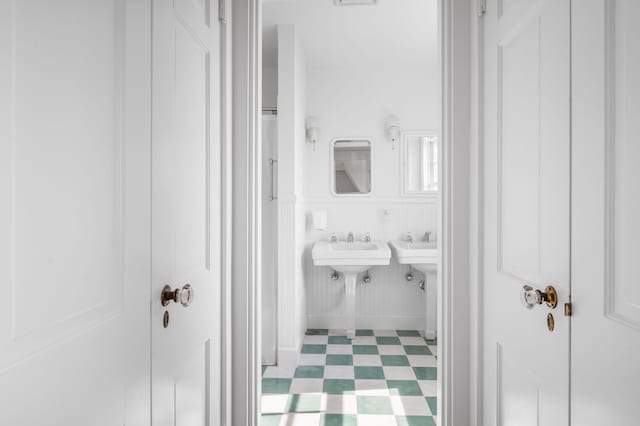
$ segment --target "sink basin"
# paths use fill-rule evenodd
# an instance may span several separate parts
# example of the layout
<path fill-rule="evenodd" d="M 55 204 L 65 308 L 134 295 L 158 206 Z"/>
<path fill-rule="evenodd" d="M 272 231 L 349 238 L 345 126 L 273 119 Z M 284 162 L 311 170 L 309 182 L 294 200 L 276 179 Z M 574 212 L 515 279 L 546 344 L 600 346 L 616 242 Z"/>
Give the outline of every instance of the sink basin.
<path fill-rule="evenodd" d="M 344 275 L 346 315 L 346 336 L 351 339 L 355 336 L 355 307 L 356 285 L 357 275 L 376 265 L 389 265 L 391 254 L 389 247 L 385 242 L 375 241 L 369 243 L 365 242 L 339 242 L 331 243 L 327 241 L 318 241 L 312 249 L 312 256 L 315 266 L 329 266 Z"/>
<path fill-rule="evenodd" d="M 393 241 L 389 243 L 397 260 L 401 264 L 408 264 L 424 273 L 437 273 L 438 254 L 437 242 L 420 242 L 398 241 Z"/>
<path fill-rule="evenodd" d="M 331 243 L 327 241 L 319 241 L 314 246 L 312 252 L 312 257 L 316 266 L 331 266 L 336 270 L 341 272 L 342 266 L 357 266 L 365 268 L 358 272 L 361 272 L 375 265 L 388 265 L 390 262 L 391 252 L 388 246 L 385 242 L 375 241 L 369 243 L 361 242 L 341 242 Z"/>

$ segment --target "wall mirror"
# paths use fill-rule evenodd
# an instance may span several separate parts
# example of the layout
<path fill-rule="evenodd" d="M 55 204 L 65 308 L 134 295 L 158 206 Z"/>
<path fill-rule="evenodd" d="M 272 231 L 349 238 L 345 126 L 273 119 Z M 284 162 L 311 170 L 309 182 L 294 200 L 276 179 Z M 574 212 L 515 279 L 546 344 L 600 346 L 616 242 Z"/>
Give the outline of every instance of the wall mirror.
<path fill-rule="evenodd" d="M 358 195 L 367 195 L 371 193 L 371 181 L 372 145 L 370 140 L 366 139 L 334 139 L 331 145 L 332 155 L 332 180 L 331 185 L 332 193 L 337 196 Z"/>
<path fill-rule="evenodd" d="M 438 159 L 439 154 L 437 133 L 432 131 L 410 131 L 401 133 L 401 147 L 402 165 L 401 169 L 402 177 L 402 194 L 406 196 L 413 196 L 432 195 L 438 192 Z"/>

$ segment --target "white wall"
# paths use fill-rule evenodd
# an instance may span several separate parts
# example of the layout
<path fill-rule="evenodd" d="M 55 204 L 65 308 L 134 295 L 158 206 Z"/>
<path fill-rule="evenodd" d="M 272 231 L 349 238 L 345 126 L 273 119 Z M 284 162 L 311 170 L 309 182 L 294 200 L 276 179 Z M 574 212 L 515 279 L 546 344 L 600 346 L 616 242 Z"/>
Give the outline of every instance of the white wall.
<path fill-rule="evenodd" d="M 343 310 L 344 288 L 342 279 L 336 282 L 330 280 L 330 268 L 313 266 L 310 254 L 313 243 L 335 231 L 341 239 L 351 230 L 359 237 L 366 232 L 371 232 L 373 238 L 379 240 L 399 239 L 408 231 L 418 238 L 428 230 L 435 233 L 437 228 L 438 210 L 434 199 L 400 198 L 400 146 L 394 150 L 385 137 L 385 120 L 392 113 L 399 117 L 401 130 L 436 130 L 439 123 L 437 69 L 416 71 L 392 70 L 375 72 L 369 70 L 358 72 L 336 69 L 308 69 L 307 74 L 307 114 L 317 117 L 321 137 L 314 150 L 308 143 L 305 150 L 303 194 L 306 215 L 315 210 L 326 210 L 328 214 L 328 230 L 324 232 L 306 231 L 305 272 L 304 278 L 307 290 L 307 311 L 309 328 L 343 328 Z M 357 327 L 386 329 L 397 328 L 425 330 L 425 293 L 417 288 L 421 273 L 414 271 L 415 280 L 411 284 L 404 280 L 408 267 L 399 265 L 392 259 L 391 266 L 374 268 L 370 272 L 372 283 L 365 285 L 359 283 L 357 291 Z M 365 137 L 371 139 L 373 152 L 372 184 L 373 192 L 370 197 L 333 197 L 330 190 L 330 141 L 338 137 Z M 391 210 L 391 221 L 385 221 L 383 210 Z"/>
<path fill-rule="evenodd" d="M 304 178 L 298 165 L 304 163 L 305 105 L 305 66 L 299 42 L 293 25 L 278 26 L 278 96 L 277 100 L 278 116 L 278 289 L 278 365 L 296 365 L 306 326 L 306 310 L 305 291 L 301 260 L 303 255 L 304 243 L 304 212 L 298 202 L 301 194 Z"/>

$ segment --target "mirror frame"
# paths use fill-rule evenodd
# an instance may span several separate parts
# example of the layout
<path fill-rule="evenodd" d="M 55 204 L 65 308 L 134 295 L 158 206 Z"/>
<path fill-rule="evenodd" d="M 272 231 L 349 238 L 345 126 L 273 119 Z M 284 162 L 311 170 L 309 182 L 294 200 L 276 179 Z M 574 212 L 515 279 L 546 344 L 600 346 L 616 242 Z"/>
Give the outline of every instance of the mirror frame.
<path fill-rule="evenodd" d="M 330 146 L 330 191 L 333 196 L 338 197 L 370 197 L 374 191 L 374 165 L 374 156 L 373 141 L 371 138 L 363 137 L 340 137 L 332 139 Z M 335 151 L 334 149 L 337 142 L 368 142 L 370 146 L 370 191 L 367 193 L 355 193 L 341 194 L 336 192 L 335 187 L 335 159 L 334 155 Z"/>
<path fill-rule="evenodd" d="M 405 138 L 409 136 L 435 136 L 438 140 L 438 152 L 440 155 L 442 147 L 440 145 L 441 138 L 439 132 L 435 130 L 414 130 L 410 131 L 402 131 L 400 135 L 400 165 L 399 169 L 400 175 L 400 195 L 403 197 L 437 198 L 440 188 L 440 182 L 439 185 L 439 189 L 434 191 L 430 190 L 419 192 L 411 192 L 407 191 L 407 177 L 405 172 L 407 165 L 406 154 L 407 156 L 407 150 L 405 142 Z"/>

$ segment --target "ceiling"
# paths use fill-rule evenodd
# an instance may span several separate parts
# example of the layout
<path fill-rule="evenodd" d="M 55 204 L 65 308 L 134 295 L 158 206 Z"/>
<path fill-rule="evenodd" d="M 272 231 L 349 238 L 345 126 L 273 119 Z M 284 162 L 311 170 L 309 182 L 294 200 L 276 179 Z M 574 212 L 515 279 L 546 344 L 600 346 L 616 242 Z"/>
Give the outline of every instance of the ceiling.
<path fill-rule="evenodd" d="M 294 24 L 305 55 L 307 68 L 322 69 L 377 70 L 399 69 L 406 70 L 423 69 L 437 65 L 437 40 L 437 0 L 379 0 L 376 6 L 335 6 L 333 0 L 263 0 L 263 61 L 265 67 L 275 67 L 277 54 L 276 24 Z"/>

